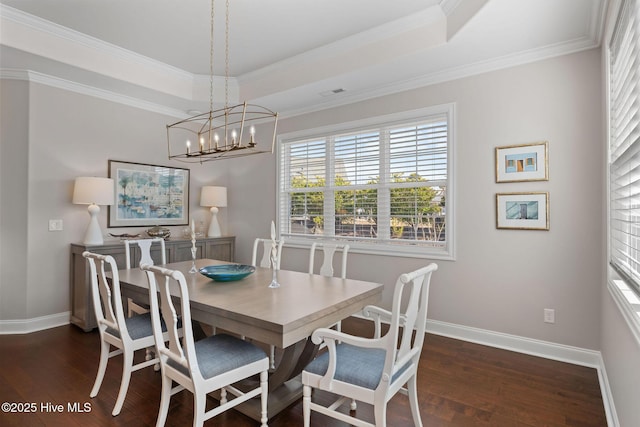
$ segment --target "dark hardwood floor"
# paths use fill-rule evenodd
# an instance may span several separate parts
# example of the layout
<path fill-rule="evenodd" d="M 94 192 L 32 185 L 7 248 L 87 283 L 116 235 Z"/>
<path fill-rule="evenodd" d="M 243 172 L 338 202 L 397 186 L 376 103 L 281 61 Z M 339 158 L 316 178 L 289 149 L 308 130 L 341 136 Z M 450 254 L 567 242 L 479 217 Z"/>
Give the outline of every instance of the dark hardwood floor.
<path fill-rule="evenodd" d="M 596 370 L 507 351 L 433 335 L 428 335 L 420 364 L 418 382 L 422 419 L 424 427 L 481 426 L 607 426 Z M 85 333 L 74 326 L 70 325 L 30 334 L 0 336 L 0 402 L 35 404 L 35 413 L 14 413 L 0 412 L 0 426 L 129 426 L 155 426 L 160 392 L 160 375 L 149 368 L 133 373 L 129 391 L 120 416 L 112 417 L 111 412 L 118 391 L 121 372 L 121 357 L 111 360 L 99 395 L 91 400 L 89 393 L 94 381 L 98 362 L 99 340 L 97 332 Z M 172 398 L 167 426 L 191 426 L 193 415 L 191 393 L 183 392 Z M 396 395 L 388 405 L 388 427 L 413 426 L 406 396 Z M 271 427 L 302 426 L 302 403 L 298 402 L 268 422 Z M 204 423 L 207 426 L 258 426 L 256 422 L 232 410 Z M 370 334 L 369 322 L 351 318 L 343 322 L 343 330 L 361 335 Z M 313 426 L 346 426 L 344 424 L 314 413 L 311 420 Z M 372 420 L 372 409 L 361 403 L 357 411 L 361 417 Z M 68 406 L 73 404 L 87 412 L 70 412 Z M 62 405 L 62 412 L 46 412 L 60 408 L 55 405 Z M 143 351 L 136 357 L 145 357 Z M 327 397 L 319 394 L 315 398 Z"/>

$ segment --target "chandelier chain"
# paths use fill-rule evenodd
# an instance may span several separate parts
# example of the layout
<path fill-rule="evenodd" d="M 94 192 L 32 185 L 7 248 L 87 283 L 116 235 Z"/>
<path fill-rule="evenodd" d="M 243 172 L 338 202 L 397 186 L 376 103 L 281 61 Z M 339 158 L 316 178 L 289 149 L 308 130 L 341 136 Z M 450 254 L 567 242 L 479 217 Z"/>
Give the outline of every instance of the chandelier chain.
<path fill-rule="evenodd" d="M 214 49 L 214 25 L 215 11 L 214 13 L 215 0 L 211 0 L 211 11 L 210 34 L 210 94 L 210 111 L 213 111 L 213 98 L 214 86 L 213 81 L 214 71 L 213 67 L 214 59 L 213 61 Z"/>
<path fill-rule="evenodd" d="M 229 0 L 226 0 L 226 11 L 225 34 L 225 109 L 229 104 L 228 100 L 229 100 L 228 82 L 229 78 Z"/>

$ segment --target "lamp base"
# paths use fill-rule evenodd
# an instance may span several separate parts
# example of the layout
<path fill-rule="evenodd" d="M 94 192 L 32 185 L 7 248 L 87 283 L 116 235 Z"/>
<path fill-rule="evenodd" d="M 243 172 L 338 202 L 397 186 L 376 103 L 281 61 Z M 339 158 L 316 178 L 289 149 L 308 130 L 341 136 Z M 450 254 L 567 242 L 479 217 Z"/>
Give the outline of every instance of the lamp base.
<path fill-rule="evenodd" d="M 95 204 L 91 204 L 88 208 L 88 212 L 90 216 L 90 221 L 88 226 L 86 232 L 83 243 L 86 245 L 102 245 L 104 242 L 101 229 L 99 225 L 97 217 L 100 211 L 100 207 Z"/>
<path fill-rule="evenodd" d="M 209 237 L 221 237 L 221 231 L 219 223 L 218 224 L 217 214 L 219 210 L 217 207 L 211 207 L 210 210 L 212 216 L 210 224 L 207 235 Z"/>

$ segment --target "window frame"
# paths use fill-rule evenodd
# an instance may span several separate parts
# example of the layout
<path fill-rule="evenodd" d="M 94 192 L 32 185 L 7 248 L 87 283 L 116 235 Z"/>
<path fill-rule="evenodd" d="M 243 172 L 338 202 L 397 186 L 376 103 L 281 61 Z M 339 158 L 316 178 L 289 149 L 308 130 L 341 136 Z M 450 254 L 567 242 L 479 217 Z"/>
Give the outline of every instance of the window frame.
<path fill-rule="evenodd" d="M 613 41 L 619 31 L 620 18 L 625 1 L 619 2 L 616 9 L 611 11 L 609 25 L 610 30 L 604 45 L 605 93 L 606 137 L 606 185 L 607 219 L 606 225 L 607 237 L 607 252 L 606 256 L 607 274 L 607 288 L 615 303 L 630 329 L 636 341 L 640 344 L 640 291 L 639 282 L 633 279 L 627 274 L 614 265 L 612 261 L 612 230 L 613 226 L 612 221 L 613 214 L 612 197 L 612 155 L 611 150 L 613 142 L 612 128 L 614 101 L 612 95 L 612 47 Z M 636 30 L 640 35 L 640 12 L 636 17 Z M 628 4 L 635 2 L 636 8 L 640 8 L 640 0 L 628 0 Z M 637 83 L 640 84 L 640 74 L 636 74 Z M 636 59 L 640 61 L 640 53 Z"/>
<path fill-rule="evenodd" d="M 280 231 L 288 229 L 287 216 L 282 214 L 283 209 L 288 210 L 289 206 L 287 192 L 283 192 L 283 150 L 285 146 L 293 142 L 318 138 L 329 138 L 341 134 L 407 124 L 412 122 L 427 121 L 432 117 L 445 115 L 447 119 L 447 176 L 444 196 L 446 201 L 445 217 L 446 229 L 446 239 L 443 247 L 430 247 L 425 245 L 399 244 L 377 241 L 363 241 L 344 239 L 350 246 L 350 252 L 380 255 L 449 260 L 455 260 L 455 231 L 456 227 L 455 216 L 455 126 L 456 120 L 455 103 L 448 103 L 424 108 L 324 126 L 287 133 L 278 135 L 277 154 L 277 168 L 276 185 L 277 189 L 276 214 L 279 238 L 284 237 L 288 246 L 305 248 L 310 246 L 314 240 L 323 239 L 333 239 L 333 236 L 312 235 L 306 236 L 296 235 L 292 236 Z M 330 172 L 332 166 L 328 160 L 328 166 L 326 170 Z"/>

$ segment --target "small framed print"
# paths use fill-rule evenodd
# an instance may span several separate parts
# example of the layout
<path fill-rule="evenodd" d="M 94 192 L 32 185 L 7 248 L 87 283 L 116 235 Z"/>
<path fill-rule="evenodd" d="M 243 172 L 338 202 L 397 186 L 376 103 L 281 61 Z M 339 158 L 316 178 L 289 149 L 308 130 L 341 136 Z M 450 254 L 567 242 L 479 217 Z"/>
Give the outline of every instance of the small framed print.
<path fill-rule="evenodd" d="M 496 194 L 496 227 L 499 229 L 542 230 L 549 230 L 549 194 L 545 192 L 532 192 L 530 193 L 500 193 Z"/>
<path fill-rule="evenodd" d="M 499 147 L 495 148 L 496 162 L 496 183 L 511 182 L 534 181 L 548 181 L 548 141 L 537 143 Z"/>

